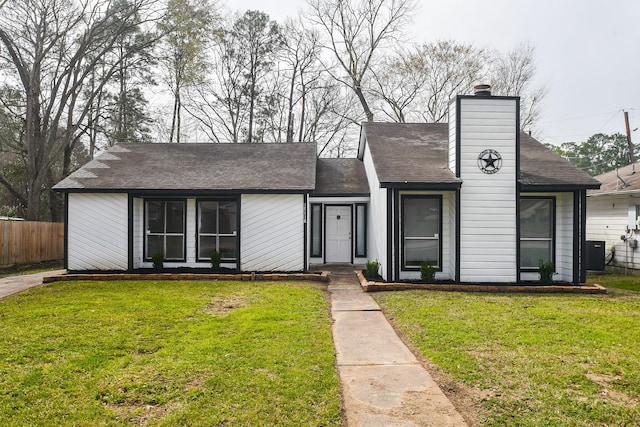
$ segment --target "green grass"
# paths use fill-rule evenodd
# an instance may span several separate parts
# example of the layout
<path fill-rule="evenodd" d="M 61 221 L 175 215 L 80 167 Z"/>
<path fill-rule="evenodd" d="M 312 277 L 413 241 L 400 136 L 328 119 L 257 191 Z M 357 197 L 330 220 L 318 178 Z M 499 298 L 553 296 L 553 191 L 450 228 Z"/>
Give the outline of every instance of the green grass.
<path fill-rule="evenodd" d="M 38 288 L 0 301 L 0 425 L 137 425 L 296 425 L 341 425 L 340 385 L 335 369 L 329 310 L 321 287 L 309 283 L 191 282 L 69 282 Z"/>
<path fill-rule="evenodd" d="M 604 276 L 590 277 L 589 283 L 595 282 L 609 288 L 609 295 L 564 295 L 482 294 L 411 291 L 374 294 L 386 314 L 422 354 L 454 380 L 469 387 L 476 404 L 483 406 L 480 424 L 491 426 L 637 426 L 640 421 L 640 291 L 640 277 Z"/>

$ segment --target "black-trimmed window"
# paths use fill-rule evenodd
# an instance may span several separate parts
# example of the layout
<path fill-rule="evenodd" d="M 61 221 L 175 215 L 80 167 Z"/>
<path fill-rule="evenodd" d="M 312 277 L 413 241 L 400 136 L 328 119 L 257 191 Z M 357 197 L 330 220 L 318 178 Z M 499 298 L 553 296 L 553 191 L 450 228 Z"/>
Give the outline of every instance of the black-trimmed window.
<path fill-rule="evenodd" d="M 355 224 L 355 257 L 367 257 L 367 205 L 363 203 L 361 204 L 359 203 L 355 205 L 355 213 L 356 217 Z"/>
<path fill-rule="evenodd" d="M 311 204 L 311 232 L 310 234 L 311 246 L 310 257 L 322 257 L 322 204 Z"/>
<path fill-rule="evenodd" d="M 197 261 L 210 261 L 212 252 L 216 251 L 220 254 L 222 261 L 233 262 L 237 260 L 238 239 L 237 226 L 238 213 L 237 206 L 237 201 L 234 199 L 220 199 L 218 200 L 199 200 L 197 204 L 198 208 L 198 227 L 197 231 L 198 253 Z"/>
<path fill-rule="evenodd" d="M 541 197 L 522 197 L 520 200 L 520 267 L 524 270 L 538 270 L 541 261 L 546 263 L 551 262 L 555 263 L 555 198 Z"/>
<path fill-rule="evenodd" d="M 170 261 L 185 261 L 185 224 L 186 204 L 184 200 L 145 200 L 145 259 L 150 260 L 156 253 L 162 253 L 165 260 Z"/>
<path fill-rule="evenodd" d="M 442 196 L 410 195 L 402 197 L 402 210 L 401 214 L 402 226 L 401 246 L 402 254 L 402 269 L 407 270 L 417 270 L 423 262 L 430 261 L 436 268 L 440 268 L 441 260 Z"/>

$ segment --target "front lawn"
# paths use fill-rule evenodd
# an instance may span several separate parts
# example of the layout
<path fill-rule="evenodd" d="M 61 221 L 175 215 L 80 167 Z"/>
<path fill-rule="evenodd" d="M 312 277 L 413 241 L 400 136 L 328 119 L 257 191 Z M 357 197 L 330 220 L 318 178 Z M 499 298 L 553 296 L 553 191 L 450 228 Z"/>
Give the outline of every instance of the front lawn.
<path fill-rule="evenodd" d="M 338 426 L 341 420 L 340 384 L 334 366 L 334 356 L 329 309 L 320 285 L 306 283 L 122 281 L 118 282 L 65 282 L 35 289 L 0 301 L 0 425 L 204 425 L 308 425 Z"/>
<path fill-rule="evenodd" d="M 599 283 L 609 289 L 609 295 L 544 295 L 465 293 L 426 291 L 387 292 L 373 294 L 385 313 L 411 344 L 443 373 L 443 378 L 453 380 L 465 394 L 468 408 L 474 405 L 482 408 L 470 417 L 479 425 L 501 426 L 636 426 L 640 421 L 640 278 L 602 275 L 589 277 L 589 283 Z"/>

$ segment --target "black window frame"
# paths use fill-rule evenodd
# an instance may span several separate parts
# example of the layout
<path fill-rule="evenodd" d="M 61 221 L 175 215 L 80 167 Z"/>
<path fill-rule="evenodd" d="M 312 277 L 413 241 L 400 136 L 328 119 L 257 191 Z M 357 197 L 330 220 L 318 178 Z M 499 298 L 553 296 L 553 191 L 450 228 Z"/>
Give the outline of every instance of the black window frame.
<path fill-rule="evenodd" d="M 234 258 L 221 258 L 221 262 L 226 263 L 237 263 L 239 256 L 239 246 L 240 242 L 239 238 L 240 232 L 239 233 L 240 223 L 239 208 L 240 204 L 238 198 L 228 197 L 224 198 L 197 198 L 195 202 L 196 206 L 195 225 L 195 257 L 197 262 L 211 262 L 211 257 L 200 257 L 200 238 L 203 234 L 206 237 L 217 236 L 216 245 L 218 252 L 219 250 L 219 238 L 221 235 L 219 232 L 219 223 L 218 226 L 218 233 L 200 233 L 201 217 L 201 213 L 200 202 L 214 202 L 218 203 L 217 217 L 219 222 L 219 202 L 232 202 L 236 204 L 236 227 L 235 234 L 224 234 L 223 237 L 230 237 L 232 236 L 236 238 L 235 253 Z"/>
<path fill-rule="evenodd" d="M 355 238 L 354 243 L 354 247 L 355 257 L 360 258 L 366 258 L 367 256 L 368 237 L 367 232 L 367 225 L 368 207 L 366 203 L 355 203 L 355 210 L 354 233 Z M 358 244 L 360 237 L 358 233 L 360 222 L 362 220 L 363 230 L 363 246 L 361 249 Z M 360 207 L 364 208 L 363 209 L 363 216 L 361 219 L 358 213 Z"/>
<path fill-rule="evenodd" d="M 550 218 L 552 223 L 551 226 L 551 230 L 552 234 L 550 239 L 551 243 L 551 261 L 555 267 L 556 265 L 556 257 L 557 231 L 556 233 L 557 224 L 556 196 L 520 196 L 520 211 L 518 214 L 518 226 L 520 231 L 519 234 L 520 237 L 518 243 L 519 246 L 518 251 L 519 256 L 518 263 L 521 272 L 539 272 L 539 266 L 527 267 L 522 266 L 522 241 L 540 241 L 540 238 L 526 238 L 522 236 L 522 200 L 549 200 L 551 203 L 551 207 Z"/>
<path fill-rule="evenodd" d="M 144 261 L 149 262 L 153 260 L 152 258 L 154 254 L 149 254 L 148 241 L 148 237 L 154 235 L 164 235 L 163 256 L 165 262 L 175 262 L 177 263 L 186 262 L 187 254 L 187 203 L 186 199 L 180 198 L 145 198 L 143 204 L 144 226 Z M 168 234 L 166 231 L 166 216 L 167 203 L 173 203 L 178 202 L 182 203 L 183 207 L 182 234 L 182 258 L 166 258 L 166 235 L 174 236 L 179 234 L 173 233 Z M 160 202 L 164 204 L 164 210 L 165 222 L 164 227 L 165 229 L 164 233 L 149 233 L 148 216 L 148 204 L 150 201 L 156 203 Z"/>
<path fill-rule="evenodd" d="M 419 194 L 406 194 L 400 196 L 400 226 L 401 230 L 400 241 L 400 247 L 401 257 L 400 261 L 401 271 L 420 271 L 420 266 L 406 266 L 405 259 L 405 200 L 416 199 L 433 199 L 438 201 L 438 260 L 437 265 L 434 266 L 437 271 L 443 271 L 443 241 L 442 237 L 443 221 L 443 195 L 427 194 L 423 195 Z"/>
<path fill-rule="evenodd" d="M 310 257 L 317 258 L 323 257 L 323 231 L 324 227 L 323 218 L 323 203 L 310 203 L 310 215 L 311 219 L 310 226 Z M 314 240 L 316 237 L 314 233 L 314 222 L 318 220 L 318 232 L 319 236 L 317 236 L 317 248 L 314 248 Z M 317 207 L 318 213 L 313 212 Z"/>

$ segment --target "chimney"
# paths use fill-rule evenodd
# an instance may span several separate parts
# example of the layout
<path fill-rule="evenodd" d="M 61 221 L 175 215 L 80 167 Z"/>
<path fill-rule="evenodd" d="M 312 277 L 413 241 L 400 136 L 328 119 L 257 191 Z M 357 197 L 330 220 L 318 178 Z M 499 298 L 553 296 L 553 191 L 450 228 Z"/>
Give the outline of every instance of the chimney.
<path fill-rule="evenodd" d="M 481 85 L 476 85 L 474 88 L 474 92 L 475 96 L 491 96 L 491 86 L 487 84 L 479 84 Z"/>

